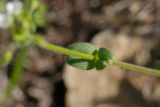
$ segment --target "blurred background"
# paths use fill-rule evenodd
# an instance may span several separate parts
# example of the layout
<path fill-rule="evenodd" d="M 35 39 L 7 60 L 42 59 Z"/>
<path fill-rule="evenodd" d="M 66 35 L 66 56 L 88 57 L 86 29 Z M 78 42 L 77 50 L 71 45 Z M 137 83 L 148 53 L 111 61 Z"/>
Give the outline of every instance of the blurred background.
<path fill-rule="evenodd" d="M 48 42 L 61 46 L 66 47 L 72 43 L 81 41 L 94 43 L 98 47 L 105 47 L 112 51 L 115 57 L 119 60 L 135 64 L 152 68 L 160 68 L 160 0 L 39 0 L 48 7 L 45 16 L 46 24 L 45 26 L 39 27 L 37 29 L 37 33 L 42 35 Z M 105 69 L 98 72 L 94 70 L 88 71 L 82 71 L 71 67 L 65 64 L 65 55 L 50 52 L 32 45 L 29 49 L 27 56 L 27 60 L 24 67 L 24 71 L 17 87 L 13 92 L 13 95 L 8 102 L 8 107 L 83 107 L 160 107 L 160 78 L 126 70 L 113 66 L 109 66 Z M 5 50 L 11 45 L 12 41 L 10 30 L 5 28 L 8 19 L 4 17 L 5 12 L 0 12 L 0 56 L 2 56 Z M 0 66 L 0 96 L 2 96 L 5 92 L 9 77 L 12 70 L 15 58 L 13 58 L 10 64 L 5 68 Z M 19 11 L 23 8 L 23 1 L 15 0 L 9 0 L 5 2 L 0 1 L 0 10 L 6 7 L 8 2 L 11 3 L 18 2 L 18 10 L 13 7 L 10 12 Z"/>

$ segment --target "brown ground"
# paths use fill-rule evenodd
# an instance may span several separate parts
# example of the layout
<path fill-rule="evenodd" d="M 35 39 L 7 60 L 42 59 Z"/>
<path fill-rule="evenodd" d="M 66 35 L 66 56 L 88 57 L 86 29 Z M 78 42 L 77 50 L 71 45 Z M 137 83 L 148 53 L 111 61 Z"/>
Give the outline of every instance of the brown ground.
<path fill-rule="evenodd" d="M 159 40 L 159 41 L 153 49 L 151 49 L 151 59 L 146 65 L 150 67 L 154 67 L 156 60 L 160 59 L 160 0 L 98 0 L 41 0 L 48 5 L 48 11 L 46 15 L 47 25 L 42 28 L 38 28 L 38 32 L 46 38 L 50 42 L 62 46 L 66 47 L 71 43 L 78 41 L 85 41 L 89 42 L 96 34 L 106 29 L 110 29 L 115 33 L 124 32 L 135 37 L 142 37 L 144 40 L 152 38 Z M 67 90 L 64 83 L 62 77 L 64 61 L 64 56 L 60 54 L 52 53 L 38 48 L 34 46 L 30 46 L 27 62 L 25 66 L 25 70 L 19 85 L 15 92 L 15 94 L 10 102 L 12 106 L 17 107 L 65 107 L 65 103 L 64 97 Z M 0 29 L 0 56 L 4 52 L 11 42 L 9 31 Z M 4 84 L 7 80 L 7 74 L 12 70 L 13 63 L 11 63 L 5 70 L 1 68 L 0 70 L 3 75 L 0 79 L 0 84 Z M 123 85 L 125 86 L 128 82 L 124 82 Z M 16 93 L 22 93 L 18 96 Z M 133 62 L 132 60 L 129 62 Z"/>

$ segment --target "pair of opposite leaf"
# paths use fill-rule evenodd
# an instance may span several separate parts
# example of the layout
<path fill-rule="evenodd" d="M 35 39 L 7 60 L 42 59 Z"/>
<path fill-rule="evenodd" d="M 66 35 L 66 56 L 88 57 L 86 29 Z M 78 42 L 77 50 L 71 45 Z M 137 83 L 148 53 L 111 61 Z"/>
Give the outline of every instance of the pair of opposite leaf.
<path fill-rule="evenodd" d="M 69 48 L 69 49 L 80 52 L 93 55 L 94 57 L 94 59 L 92 60 L 88 60 L 78 57 L 72 56 L 68 56 L 66 59 L 67 63 L 72 66 L 79 69 L 85 70 L 89 70 L 95 68 L 96 70 L 100 70 L 104 69 L 109 62 L 112 58 L 112 53 L 108 50 L 104 48 L 98 48 L 91 44 L 83 42 L 79 42 L 81 43 L 75 43 L 70 45 Z"/>

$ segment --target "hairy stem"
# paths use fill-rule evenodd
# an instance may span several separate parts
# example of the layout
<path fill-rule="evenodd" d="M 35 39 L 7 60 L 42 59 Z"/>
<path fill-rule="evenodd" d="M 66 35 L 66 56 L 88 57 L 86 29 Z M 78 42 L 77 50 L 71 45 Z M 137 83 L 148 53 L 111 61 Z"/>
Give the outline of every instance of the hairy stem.
<path fill-rule="evenodd" d="M 145 73 L 157 76 L 160 76 L 160 70 L 151 69 L 149 68 L 143 67 L 136 65 L 130 64 L 116 60 L 113 60 L 113 65 L 115 65 L 126 69 L 133 70 L 139 72 Z"/>
<path fill-rule="evenodd" d="M 64 54 L 72 56 L 74 56 L 82 58 L 89 60 L 93 60 L 94 58 L 94 56 L 93 55 L 80 52 L 71 50 L 69 49 L 58 46 L 48 43 L 44 40 L 43 41 L 42 37 L 40 41 L 39 37 L 37 41 L 36 38 L 35 39 L 34 43 L 42 48 L 47 49 L 51 51 Z"/>

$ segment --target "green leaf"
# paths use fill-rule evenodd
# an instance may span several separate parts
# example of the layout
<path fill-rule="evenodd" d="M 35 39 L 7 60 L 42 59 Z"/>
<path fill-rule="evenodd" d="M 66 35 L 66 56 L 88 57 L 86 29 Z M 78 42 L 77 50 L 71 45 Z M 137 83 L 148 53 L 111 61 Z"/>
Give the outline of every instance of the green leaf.
<path fill-rule="evenodd" d="M 3 58 L 2 59 L 2 63 L 5 67 L 6 66 L 9 64 L 13 57 L 13 51 L 11 50 L 7 50 L 4 54 Z"/>
<path fill-rule="evenodd" d="M 100 48 L 98 51 L 98 56 L 100 60 L 108 60 L 112 59 L 112 54 L 109 50 L 104 48 Z"/>
<path fill-rule="evenodd" d="M 46 6 L 41 4 L 34 12 L 33 16 L 34 22 L 35 22 L 37 26 L 43 27 L 45 24 L 44 16 L 46 12 Z"/>
<path fill-rule="evenodd" d="M 97 60 L 95 63 L 95 66 L 96 70 L 101 70 L 105 68 L 106 66 L 106 62 L 101 60 Z"/>
<path fill-rule="evenodd" d="M 39 0 L 32 0 L 31 5 L 31 10 L 29 11 L 35 11 L 39 5 L 40 5 Z"/>
<path fill-rule="evenodd" d="M 67 63 L 72 66 L 76 68 L 78 68 L 84 70 L 88 70 L 93 69 L 95 65 L 95 61 L 83 59 L 79 57 L 72 56 L 68 56 L 66 59 Z M 82 52 L 88 54 L 93 54 L 97 49 L 94 45 L 87 43 L 82 42 L 78 43 L 75 43 L 70 45 L 69 48 L 70 49 L 75 51 Z"/>
<path fill-rule="evenodd" d="M 112 57 L 112 53 L 108 50 L 104 48 L 100 48 L 97 53 L 98 60 L 96 60 L 95 65 L 96 70 L 100 70 L 104 69 L 109 62 L 110 59 L 111 61 Z"/>

